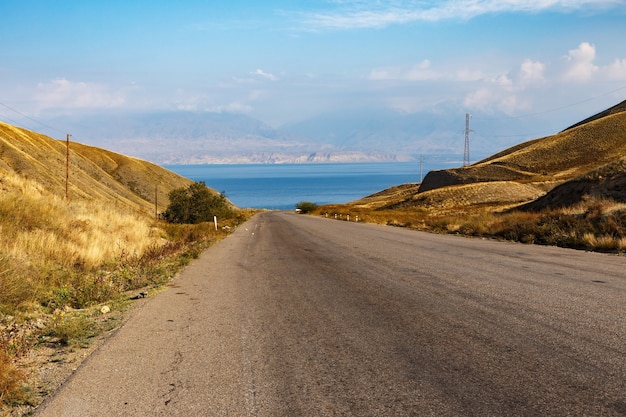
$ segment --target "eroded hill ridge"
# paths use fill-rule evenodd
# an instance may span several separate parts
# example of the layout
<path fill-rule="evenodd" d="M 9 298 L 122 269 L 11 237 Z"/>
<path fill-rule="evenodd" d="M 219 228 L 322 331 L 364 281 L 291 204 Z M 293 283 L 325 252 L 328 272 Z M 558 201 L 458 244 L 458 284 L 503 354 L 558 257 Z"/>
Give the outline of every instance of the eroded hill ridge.
<path fill-rule="evenodd" d="M 626 182 L 626 100 L 557 134 L 523 143 L 505 150 L 470 166 L 429 172 L 424 179 L 417 193 L 405 200 L 392 203 L 396 206 L 444 204 L 461 206 L 478 204 L 511 205 L 527 204 L 532 208 L 566 205 L 581 199 L 583 195 L 599 195 L 611 197 L 617 201 L 626 201 L 626 191 L 623 186 Z"/>

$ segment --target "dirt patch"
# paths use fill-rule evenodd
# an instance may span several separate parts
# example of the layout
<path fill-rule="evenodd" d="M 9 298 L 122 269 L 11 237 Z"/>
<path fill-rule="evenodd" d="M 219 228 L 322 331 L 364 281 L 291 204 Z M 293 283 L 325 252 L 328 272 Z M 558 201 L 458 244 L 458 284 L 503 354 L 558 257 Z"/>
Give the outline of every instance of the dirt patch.
<path fill-rule="evenodd" d="M 502 205 L 508 206 L 534 200 L 545 193 L 542 189 L 531 184 L 522 184 L 514 182 L 502 181 L 498 182 L 478 183 L 439 188 L 415 195 L 409 200 L 386 207 L 390 209 L 410 207 L 423 207 L 433 210 L 449 209 L 479 205 L 491 205 L 495 206 Z"/>
<path fill-rule="evenodd" d="M 38 343 L 25 355 L 17 361 L 16 367 L 23 372 L 27 378 L 26 385 L 29 391 L 28 404 L 17 404 L 5 409 L 0 409 L 0 417 L 19 417 L 33 414 L 38 406 L 63 385 L 91 354 L 102 346 L 147 300 L 142 297 L 138 297 L 124 309 L 114 311 L 110 311 L 94 318 L 94 322 L 102 331 L 95 336 L 81 342 L 64 345 L 54 338 L 41 337 Z"/>

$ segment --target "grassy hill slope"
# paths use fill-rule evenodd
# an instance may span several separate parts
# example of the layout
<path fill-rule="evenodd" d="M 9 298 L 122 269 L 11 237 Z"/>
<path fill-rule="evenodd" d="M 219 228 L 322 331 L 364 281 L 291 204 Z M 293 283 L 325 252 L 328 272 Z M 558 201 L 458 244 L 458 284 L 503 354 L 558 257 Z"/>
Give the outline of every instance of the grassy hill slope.
<path fill-rule="evenodd" d="M 192 181 L 151 163 L 97 148 L 76 143 L 70 143 L 70 166 L 69 193 L 70 199 L 94 199 L 116 204 L 120 204 L 148 212 L 154 212 L 155 188 L 156 186 L 159 211 L 163 210 L 168 204 L 167 195 L 172 189 L 188 186 Z M 66 162 L 66 143 L 23 129 L 0 122 L 0 172 L 17 174 L 36 182 L 55 195 L 65 196 Z"/>
<path fill-rule="evenodd" d="M 70 144 L 69 200 L 65 198 L 66 190 L 66 143 L 0 122 L 0 312 L 15 312 L 53 298 L 57 287 L 73 288 L 76 297 L 80 291 L 82 276 L 127 261 L 129 256 L 136 260 L 149 253 L 169 245 L 176 239 L 166 230 L 169 226 L 154 219 L 156 197 L 158 203 L 157 210 L 161 213 L 169 203 L 167 196 L 171 190 L 189 186 L 192 181 L 151 163 L 100 149 L 75 143 Z M 75 304 L 88 303 L 88 297 L 84 300 L 65 301 Z M 77 284 L 67 283 L 67 278 L 75 280 Z"/>
<path fill-rule="evenodd" d="M 626 156 L 613 162 L 591 171 L 569 181 L 564 182 L 540 198 L 524 205 L 522 209 L 536 211 L 541 210 L 568 207 L 578 205 L 586 199 L 609 199 L 617 203 L 626 203 Z"/>
<path fill-rule="evenodd" d="M 526 142 L 503 151 L 470 166 L 461 168 L 430 172 L 425 178 L 419 192 L 422 193 L 456 185 L 506 181 L 518 183 L 532 184 L 544 193 L 558 185 L 584 175 L 589 172 L 614 163 L 626 154 L 626 110 L 584 123 L 555 135 Z"/>
<path fill-rule="evenodd" d="M 94 338 L 119 324 L 132 293 L 148 294 L 151 289 L 165 284 L 185 265 L 205 248 L 227 234 L 227 228 L 216 230 L 211 222 L 193 225 L 168 223 L 154 218 L 156 197 L 160 213 L 169 205 L 168 194 L 171 190 L 188 187 L 192 181 L 151 163 L 100 149 L 75 143 L 70 144 L 69 200 L 65 198 L 66 188 L 66 142 L 57 140 L 0 122 L 0 415 L 30 415 L 37 404 L 60 384 L 82 358 L 81 348 L 89 345 Z M 231 217 L 220 219 L 222 225 L 234 227 L 250 213 L 234 209 Z"/>

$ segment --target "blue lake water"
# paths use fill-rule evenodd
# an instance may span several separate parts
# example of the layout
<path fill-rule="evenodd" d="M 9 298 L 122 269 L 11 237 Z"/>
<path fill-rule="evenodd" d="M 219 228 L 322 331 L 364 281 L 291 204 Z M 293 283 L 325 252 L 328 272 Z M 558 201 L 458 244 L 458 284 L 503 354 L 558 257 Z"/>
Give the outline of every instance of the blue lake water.
<path fill-rule="evenodd" d="M 167 165 L 166 168 L 195 181 L 203 181 L 210 187 L 220 192 L 224 191 L 229 199 L 236 205 L 243 208 L 260 208 L 284 210 L 292 210 L 299 201 L 308 201 L 320 204 L 340 204 L 355 200 L 377 192 L 394 185 L 413 182 L 420 182 L 420 170 L 419 161 L 409 163 L 362 163 L 340 164 L 287 164 L 245 165 Z M 437 167 L 428 166 L 428 169 L 441 169 L 458 166 L 458 163 L 439 163 Z M 427 167 L 423 165 L 421 173 L 425 176 Z"/>

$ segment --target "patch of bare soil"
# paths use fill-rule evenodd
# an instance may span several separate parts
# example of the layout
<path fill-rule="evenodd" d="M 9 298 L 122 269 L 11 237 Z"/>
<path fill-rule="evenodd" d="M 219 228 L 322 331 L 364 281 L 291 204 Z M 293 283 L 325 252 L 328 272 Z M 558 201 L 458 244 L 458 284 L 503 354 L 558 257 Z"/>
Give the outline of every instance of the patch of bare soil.
<path fill-rule="evenodd" d="M 27 378 L 26 384 L 29 390 L 28 404 L 17 404 L 7 409 L 0 409 L 0 417 L 19 417 L 32 415 L 38 406 L 57 390 L 81 365 L 91 354 L 102 346 L 123 324 L 133 313 L 136 309 L 145 303 L 145 299 L 137 299 L 129 308 L 107 312 L 94 319 L 96 327 L 101 330 L 97 335 L 90 338 L 64 345 L 56 338 L 43 336 L 27 355 L 18 360 L 16 364 L 18 369 L 25 373 Z"/>
<path fill-rule="evenodd" d="M 374 209 L 407 200 L 417 193 L 420 187 L 420 183 L 409 183 L 392 187 L 371 195 L 349 203 L 350 207 Z"/>
<path fill-rule="evenodd" d="M 479 183 L 445 187 L 414 195 L 411 199 L 395 205 L 388 208 L 417 207 L 423 207 L 438 211 L 456 209 L 464 207 L 489 205 L 496 206 L 509 206 L 534 200 L 546 193 L 540 186 L 506 181 Z"/>

